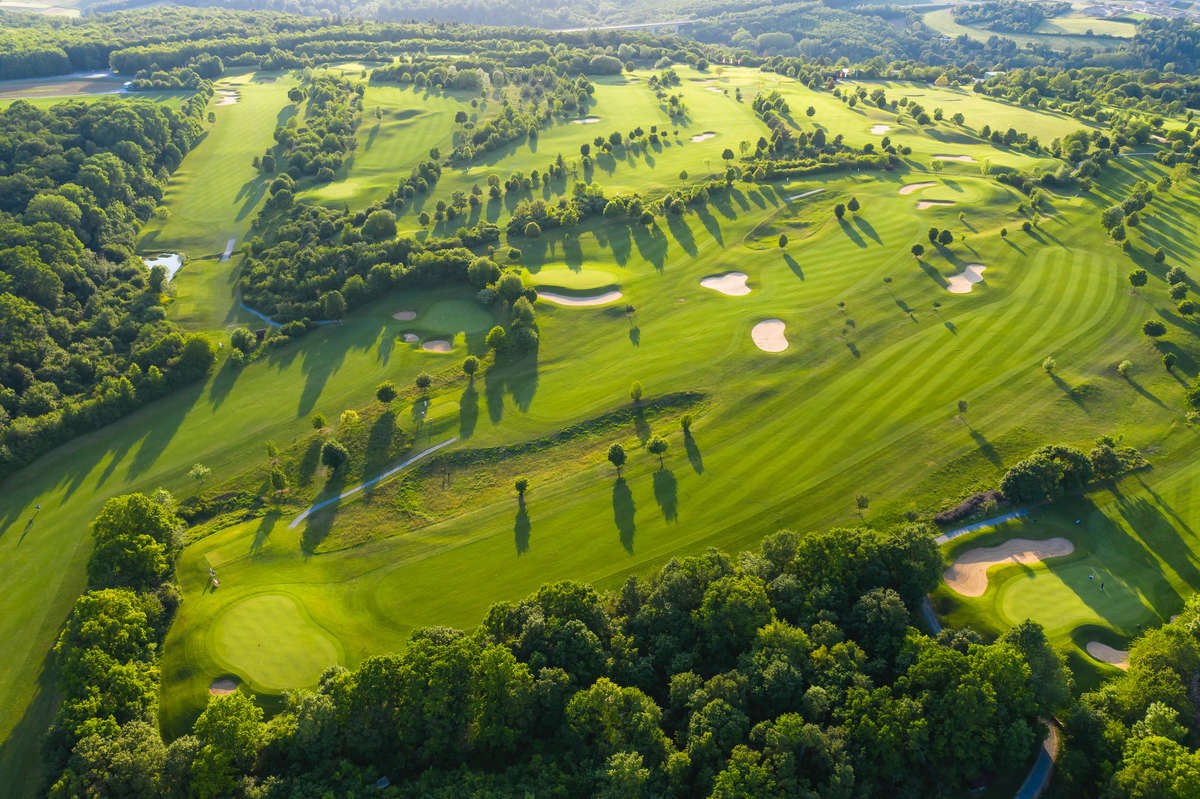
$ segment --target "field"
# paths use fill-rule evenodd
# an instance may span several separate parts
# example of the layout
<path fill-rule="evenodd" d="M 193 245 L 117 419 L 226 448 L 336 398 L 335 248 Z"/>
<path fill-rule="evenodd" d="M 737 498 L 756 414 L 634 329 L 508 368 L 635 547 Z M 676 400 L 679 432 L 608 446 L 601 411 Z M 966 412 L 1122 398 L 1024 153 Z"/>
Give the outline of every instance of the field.
<path fill-rule="evenodd" d="M 1096 51 L 1114 50 L 1122 44 L 1122 40 L 1133 35 L 1134 27 L 1131 23 L 1112 20 L 1097 19 L 1074 13 L 1044 20 L 1034 34 L 1027 34 L 1004 31 L 993 31 L 986 28 L 959 24 L 954 18 L 950 8 L 926 12 L 921 19 L 929 27 L 951 37 L 965 35 L 977 41 L 986 41 L 995 35 L 1010 39 L 1023 47 L 1031 44 L 1048 46 L 1057 49 L 1089 47 Z M 1088 30 L 1092 30 L 1093 36 L 1085 35 Z"/>
<path fill-rule="evenodd" d="M 731 68 L 712 78 L 681 69 L 690 118 L 662 151 L 598 164 L 592 179 L 607 189 L 659 196 L 686 168 L 692 181 L 722 168 L 720 151 L 766 132 L 747 106 L 755 91 L 779 87 L 802 128 L 823 125 L 856 144 L 890 137 L 913 150 L 900 171 L 834 173 L 804 182 L 745 184 L 696 213 L 658 218 L 648 228 L 603 219 L 534 240 L 514 236 L 531 283 L 564 293 L 620 290 L 620 301 L 589 308 L 537 303 L 542 345 L 536 360 L 488 370 L 469 382 L 456 368 L 467 353 L 481 354 L 489 319 L 466 290 L 396 293 L 238 371 L 223 365 L 212 378 L 54 452 L 6 482 L 0 511 L 1 607 L 21 610 L 0 615 L 1 734 L 0 782 L 8 785 L 47 723 L 53 697 L 35 690 L 60 623 L 84 582 L 88 522 L 107 496 L 164 486 L 184 498 L 200 489 L 185 474 L 198 461 L 224 482 L 263 464 L 266 440 L 302 450 L 313 436 L 308 417 L 356 408 L 375 418 L 374 387 L 385 378 L 407 387 L 421 371 L 435 376 L 429 403 L 397 402 L 396 423 L 414 452 L 455 437 L 449 454 L 538 441 L 580 424 L 585 432 L 513 457 L 413 470 L 292 526 L 294 510 L 194 530 L 177 568 L 185 599 L 163 651 L 163 729 L 175 735 L 196 715 L 216 678 L 233 676 L 266 695 L 311 684 L 322 667 L 400 647 L 413 629 L 427 624 L 474 625 L 492 601 L 517 599 L 549 580 L 576 579 L 610 590 L 682 553 L 752 548 L 767 531 L 857 525 L 856 495 L 868 497 L 862 520 L 880 526 L 941 509 L 969 492 L 994 486 L 1007 465 L 1044 443 L 1085 445 L 1107 432 L 1149 452 L 1153 468 L 1075 506 L 1039 513 L 1028 527 L 955 540 L 947 557 L 999 535 L 1072 536 L 1076 554 L 1029 569 L 994 571 L 988 592 L 972 601 L 940 588 L 934 600 L 946 619 L 995 631 L 1027 615 L 1042 620 L 1087 674 L 1080 625 L 1115 644 L 1178 610 L 1181 595 L 1200 585 L 1193 561 L 1195 431 L 1183 421 L 1183 383 L 1197 372 L 1196 326 L 1172 313 L 1163 280 L 1166 266 L 1195 262 L 1195 184 L 1167 191 L 1136 233 L 1132 257 L 1107 240 L 1096 216 L 1136 180 L 1161 174 L 1147 159 L 1118 158 L 1090 194 L 1055 196 L 1031 233 L 1021 231 L 1020 194 L 980 174 L 982 164 L 1036 167 L 1040 160 L 978 140 L 982 124 L 1016 128 L 1047 141 L 1080 126 L 1075 120 L 924 85 L 882 84 L 887 93 L 966 115 L 966 124 L 915 128 L 878 109 L 849 109 L 828 94 Z M 240 103 L 214 108 L 218 120 L 173 179 L 163 217 L 148 227 L 140 248 L 188 254 L 170 314 L 194 329 L 217 331 L 238 320 L 230 281 L 237 262 L 213 259 L 228 238 L 243 240 L 264 188 L 250 165 L 287 109 L 288 75 L 237 77 Z M 300 196 L 354 209 L 378 199 L 443 137 L 439 130 L 464 100 L 375 85 L 367 91 L 359 149 L 337 182 Z M 472 167 L 445 170 L 433 200 L 497 174 L 543 167 L 560 151 L 570 164 L 593 135 L 667 122 L 639 72 L 636 81 L 600 81 L 591 125 L 559 124 Z M 1166 372 L 1139 323 L 1160 315 L 1171 329 L 1163 345 L 1180 354 L 1175 376 Z M 369 463 L 336 483 L 313 475 L 313 497 L 335 496 L 393 463 Z M 788 349 L 772 354 L 755 347 L 750 331 L 769 318 L 782 320 Z M 746 273 L 750 294 L 731 297 L 700 286 L 701 279 L 734 270 Z M 908 249 L 933 225 L 954 229 L 956 242 L 915 259 Z M 399 337 L 411 330 L 453 341 L 451 354 L 425 353 Z M 950 293 L 949 279 L 975 263 L 987 269 L 969 293 Z M 619 482 L 603 454 L 611 442 L 624 442 L 631 462 Z M 683 392 L 701 394 L 687 407 L 651 412 L 654 400 Z M 1133 293 L 1125 279 L 1132 259 L 1152 272 L 1150 285 Z M 671 443 L 663 467 L 641 447 L 652 431 Z M 1104 571 L 1110 589 L 1088 594 L 1085 570 Z M 646 413 L 629 406 L 633 380 L 646 386 Z M 832 207 L 853 197 L 863 208 L 838 222 Z M 517 474 L 531 479 L 524 504 L 510 490 Z M 969 156 L 975 161 L 930 168 L 937 155 Z M 500 201 L 482 212 L 502 222 L 512 208 Z M 691 436 L 679 431 L 683 411 L 696 416 Z M 1126 358 L 1135 366 L 1126 379 L 1112 368 Z M 1148 252 L 1161 245 L 1168 263 L 1152 264 Z M 418 312 L 410 323 L 392 318 L 402 308 Z M 900 188 L 920 181 L 935 185 L 902 195 Z M 1049 375 L 1040 366 L 1052 354 L 1059 366 Z"/>

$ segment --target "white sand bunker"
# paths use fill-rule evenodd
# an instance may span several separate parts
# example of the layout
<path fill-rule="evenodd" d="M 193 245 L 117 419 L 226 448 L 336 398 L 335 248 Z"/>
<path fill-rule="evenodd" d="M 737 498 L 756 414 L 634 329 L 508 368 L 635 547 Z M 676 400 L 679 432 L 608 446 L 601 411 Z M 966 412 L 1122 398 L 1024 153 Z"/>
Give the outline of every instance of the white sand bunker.
<path fill-rule="evenodd" d="M 952 206 L 956 204 L 952 201 L 936 200 L 922 200 L 917 202 L 916 207 L 919 210 L 925 210 L 933 207 L 946 206 Z"/>
<path fill-rule="evenodd" d="M 393 314 L 392 318 L 399 321 L 410 321 L 416 318 L 417 315 L 415 311 L 400 310 Z"/>
<path fill-rule="evenodd" d="M 174 253 L 164 253 L 152 258 L 142 258 L 143 262 L 148 270 L 156 266 L 162 266 L 166 271 L 167 280 L 170 281 L 183 265 L 183 258 L 180 254 Z"/>
<path fill-rule="evenodd" d="M 422 343 L 421 347 L 424 351 L 443 353 L 449 353 L 452 349 L 452 345 L 449 340 L 431 339 Z"/>
<path fill-rule="evenodd" d="M 612 290 L 593 295 L 567 295 L 544 291 L 539 288 L 537 297 L 559 305 L 575 307 L 598 306 L 618 300 L 623 296 L 620 291 Z"/>
<path fill-rule="evenodd" d="M 787 349 L 789 344 L 784 334 L 785 324 L 781 319 L 767 319 L 756 324 L 753 328 L 751 334 L 754 344 L 762 351 L 773 353 L 781 352 Z"/>
<path fill-rule="evenodd" d="M 403 341 L 407 343 L 417 343 L 420 337 L 413 333 L 404 333 L 402 337 Z"/>
<path fill-rule="evenodd" d="M 982 273 L 987 267 L 980 264 L 968 264 L 963 271 L 948 278 L 947 290 L 951 293 L 962 294 L 971 292 L 973 285 L 983 281 Z"/>
<path fill-rule="evenodd" d="M 572 124 L 594 124 L 600 122 L 600 118 L 596 117 L 587 117 L 580 119 L 572 120 Z"/>
<path fill-rule="evenodd" d="M 1095 659 L 1127 671 L 1129 667 L 1129 652 L 1125 650 L 1120 650 L 1097 641 L 1089 641 L 1086 646 L 1086 651 Z"/>
<path fill-rule="evenodd" d="M 234 678 L 219 678 L 211 683 L 209 690 L 210 695 L 219 696 L 229 695 L 237 691 L 238 683 Z"/>
<path fill-rule="evenodd" d="M 715 137 L 716 133 L 711 131 L 706 131 L 699 134 L 693 135 L 690 139 L 691 142 L 696 143 Z"/>
<path fill-rule="evenodd" d="M 750 294 L 751 290 L 746 284 L 747 276 L 744 272 L 733 271 L 718 275 L 707 276 L 700 281 L 701 286 L 729 296 L 740 296 Z"/>
<path fill-rule="evenodd" d="M 937 182 L 921 182 L 917 183 L 912 183 L 901 187 L 898 191 L 899 194 L 906 195 L 913 193 L 919 190 L 937 185 Z"/>
<path fill-rule="evenodd" d="M 705 88 L 709 91 L 720 94 L 724 94 L 725 93 L 723 89 L 713 86 L 709 86 Z"/>
<path fill-rule="evenodd" d="M 932 159 L 946 161 L 952 161 L 966 163 L 976 163 L 976 159 L 968 155 L 934 155 Z"/>
<path fill-rule="evenodd" d="M 886 133 L 893 128 L 889 125 L 883 124 L 875 124 L 870 129 L 870 134 L 879 135 Z"/>
<path fill-rule="evenodd" d="M 232 90 L 218 89 L 215 93 L 217 97 L 215 104 L 217 106 L 226 106 L 235 104 L 240 100 L 238 92 Z"/>
<path fill-rule="evenodd" d="M 1033 564 L 1048 558 L 1069 555 L 1075 550 L 1072 542 L 1062 536 L 1039 541 L 1020 538 L 1015 538 L 996 546 L 972 549 L 960 556 L 943 574 L 944 580 L 951 589 L 965 596 L 976 597 L 984 594 L 988 586 L 987 571 L 991 566 L 1013 563 Z"/>

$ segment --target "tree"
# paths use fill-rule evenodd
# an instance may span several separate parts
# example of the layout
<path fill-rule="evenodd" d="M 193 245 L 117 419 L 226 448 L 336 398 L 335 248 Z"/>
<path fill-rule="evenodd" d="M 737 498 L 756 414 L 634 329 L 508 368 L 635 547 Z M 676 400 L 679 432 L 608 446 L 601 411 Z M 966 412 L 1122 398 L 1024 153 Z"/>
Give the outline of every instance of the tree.
<path fill-rule="evenodd" d="M 943 229 L 939 235 L 938 240 L 941 245 L 947 246 L 953 242 L 953 233 L 948 229 Z"/>
<path fill-rule="evenodd" d="M 323 295 L 322 300 L 323 313 L 326 319 L 335 320 L 340 319 L 345 315 L 346 309 L 346 303 L 344 297 L 341 292 L 337 290 L 333 290 Z"/>
<path fill-rule="evenodd" d="M 1139 268 L 1130 272 L 1128 276 L 1128 280 L 1133 287 L 1141 287 L 1146 285 L 1148 281 L 1148 272 L 1144 269 Z"/>
<path fill-rule="evenodd" d="M 398 395 L 398 391 L 396 385 L 390 381 L 385 381 L 378 386 L 376 392 L 376 396 L 379 401 L 386 405 L 390 404 Z"/>
<path fill-rule="evenodd" d="M 503 327 L 497 325 L 490 330 L 485 339 L 486 345 L 494 351 L 500 350 L 504 345 L 506 337 L 506 332 Z"/>
<path fill-rule="evenodd" d="M 188 472 L 188 477 L 193 479 L 201 483 L 205 482 L 211 474 L 211 469 L 203 464 L 197 463 L 192 466 Z"/>
<path fill-rule="evenodd" d="M 1001 234 L 1002 239 L 1007 238 L 1008 234 L 1007 228 L 1003 227 L 1002 227 L 1000 231 L 1000 236 Z"/>
<path fill-rule="evenodd" d="M 1051 374 L 1057 365 L 1055 358 L 1052 356 L 1047 356 L 1041 364 L 1044 371 Z"/>
<path fill-rule="evenodd" d="M 321 452 L 321 462 L 336 472 L 342 466 L 347 462 L 349 455 L 347 448 L 337 440 L 328 440 L 323 446 Z"/>
<path fill-rule="evenodd" d="M 1166 254 L 1163 247 L 1158 247 L 1153 254 L 1153 258 L 1156 263 L 1164 263 Z"/>
<path fill-rule="evenodd" d="M 179 546 L 178 533 L 182 524 L 169 507 L 140 494 L 130 494 L 109 499 L 92 523 L 91 530 L 94 547 L 88 562 L 89 585 L 96 588 L 117 587 L 145 590 L 156 587 L 169 573 L 173 555 Z"/>
<path fill-rule="evenodd" d="M 930 227 L 927 232 L 927 236 L 930 243 L 937 244 L 938 238 L 940 232 L 938 228 L 934 227 Z"/>
<path fill-rule="evenodd" d="M 630 393 L 630 397 L 634 403 L 639 403 L 643 396 L 643 388 L 640 381 L 635 381 L 631 384 Z"/>
<path fill-rule="evenodd" d="M 312 427 L 317 431 L 324 429 L 327 425 L 327 421 L 325 416 L 318 413 L 313 416 L 311 420 Z"/>
<path fill-rule="evenodd" d="M 680 422 L 681 430 L 686 434 L 690 433 L 693 422 L 693 418 L 691 414 L 685 414 L 681 417 Z"/>
<path fill-rule="evenodd" d="M 339 427 L 343 429 L 356 427 L 360 421 L 360 417 L 357 411 L 351 409 L 347 409 L 342 412 L 339 418 Z"/>
<path fill-rule="evenodd" d="M 478 359 L 474 356 L 469 356 L 462 362 L 462 372 L 470 379 L 472 380 L 478 369 L 479 363 Z"/>
<path fill-rule="evenodd" d="M 660 459 L 660 468 L 665 468 L 664 456 L 669 447 L 669 443 L 663 438 L 659 436 L 653 436 L 647 444 L 647 450 L 650 454 L 657 455 Z"/>
<path fill-rule="evenodd" d="M 527 479 L 523 477 L 515 479 L 514 487 L 520 499 L 523 499 L 524 495 L 528 489 L 529 483 Z"/>
<path fill-rule="evenodd" d="M 240 326 L 231 333 L 231 346 L 244 353 L 248 354 L 256 348 L 257 344 L 257 338 L 251 330 Z"/>
<path fill-rule="evenodd" d="M 968 407 L 968 402 L 965 400 L 959 400 L 957 403 L 957 407 L 958 413 L 960 420 L 967 413 Z"/>
<path fill-rule="evenodd" d="M 722 159 L 729 161 L 733 160 L 735 158 L 735 154 L 731 148 L 725 148 L 721 155 Z"/>
<path fill-rule="evenodd" d="M 369 241 L 378 242 L 394 238 L 397 230 L 395 215 L 388 209 L 380 209 L 372 212 L 367 218 L 362 227 L 363 236 Z"/>
<path fill-rule="evenodd" d="M 427 391 L 432 384 L 432 379 L 427 373 L 421 372 L 415 379 L 415 384 L 417 388 L 423 391 Z"/>
<path fill-rule="evenodd" d="M 1148 320 L 1143 324 L 1142 329 L 1143 333 L 1149 337 L 1156 338 L 1165 335 L 1167 331 L 1166 327 L 1162 322 L 1155 320 Z"/>
<path fill-rule="evenodd" d="M 867 509 L 869 505 L 869 497 L 861 494 L 856 496 L 855 501 L 856 507 L 860 518 Z"/>
<path fill-rule="evenodd" d="M 1177 362 L 1177 355 L 1173 352 L 1167 352 L 1162 355 L 1162 361 L 1163 365 L 1168 372 L 1172 372 Z"/>
<path fill-rule="evenodd" d="M 1033 228 L 1032 223 L 1028 220 L 1022 221 L 1022 228 L 1023 232 L 1027 233 L 1031 233 Z"/>
<path fill-rule="evenodd" d="M 860 208 L 860 204 L 856 197 L 852 197 L 849 201 L 847 205 L 848 210 L 853 213 L 857 212 Z"/>
<path fill-rule="evenodd" d="M 1127 376 L 1133 365 L 1131 361 L 1127 360 L 1122 360 L 1116 367 L 1118 373 L 1123 377 Z"/>
<path fill-rule="evenodd" d="M 786 247 L 788 243 L 788 238 L 786 234 L 781 234 L 778 241 L 778 246 L 782 249 Z"/>
<path fill-rule="evenodd" d="M 617 470 L 618 477 L 620 477 L 622 467 L 626 462 L 627 457 L 623 447 L 619 444 L 615 443 L 610 446 L 607 455 L 608 460 Z"/>
<path fill-rule="evenodd" d="M 538 238 L 541 234 L 541 228 L 536 221 L 531 221 L 525 226 L 524 233 L 525 236 L 531 238 Z"/>
<path fill-rule="evenodd" d="M 835 205 L 834 210 L 835 215 L 838 220 L 842 220 L 845 214 L 846 208 L 844 204 L 839 203 Z"/>
<path fill-rule="evenodd" d="M 918 242 L 911 247 L 911 252 L 915 258 L 920 258 L 924 254 L 925 250 L 924 246 Z"/>

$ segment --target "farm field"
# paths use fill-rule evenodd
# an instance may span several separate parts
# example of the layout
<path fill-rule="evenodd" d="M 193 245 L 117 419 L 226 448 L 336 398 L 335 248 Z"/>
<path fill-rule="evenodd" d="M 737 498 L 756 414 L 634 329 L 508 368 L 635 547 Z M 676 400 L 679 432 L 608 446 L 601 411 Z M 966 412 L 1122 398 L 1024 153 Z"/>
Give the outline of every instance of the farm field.
<path fill-rule="evenodd" d="M 1081 15 L 1072 15 L 1044 20 L 1035 34 L 993 31 L 982 27 L 962 25 L 954 19 L 950 8 L 927 12 L 922 17 L 922 21 L 931 28 L 951 37 L 965 35 L 977 41 L 986 41 L 993 36 L 1000 36 L 1012 40 L 1022 47 L 1030 44 L 1047 46 L 1058 49 L 1088 47 L 1100 51 L 1117 49 L 1122 43 L 1122 39 L 1132 36 L 1134 27 L 1128 23 L 1088 18 Z M 1093 36 L 1084 35 L 1089 28 L 1094 32 Z"/>
<path fill-rule="evenodd" d="M 193 529 L 176 569 L 184 600 L 163 648 L 161 718 L 167 735 L 183 733 L 202 709 L 214 680 L 232 678 L 276 703 L 281 690 L 313 686 L 322 669 L 400 647 L 415 628 L 432 625 L 472 626 L 494 601 L 519 599 L 545 583 L 568 578 L 611 590 L 681 554 L 753 548 L 767 531 L 899 523 L 910 513 L 923 516 L 997 483 L 1007 466 L 1044 443 L 1087 445 L 1105 433 L 1150 452 L 1152 468 L 1071 504 L 951 542 L 946 558 L 1011 538 L 1069 537 L 1071 556 L 991 571 L 987 591 L 974 599 L 940 587 L 933 600 L 942 618 L 994 633 L 1031 616 L 1070 654 L 1082 681 L 1107 670 L 1084 652 L 1091 637 L 1122 649 L 1140 628 L 1168 619 L 1200 584 L 1194 428 L 1184 424 L 1184 393 L 1200 359 L 1196 324 L 1173 313 L 1164 280 L 1167 267 L 1196 261 L 1200 191 L 1194 181 L 1161 193 L 1124 254 L 1096 221 L 1140 179 L 1155 183 L 1164 171 L 1149 159 L 1116 158 L 1088 193 L 1054 194 L 1031 230 L 1022 231 L 1021 193 L 982 174 L 988 165 L 1025 169 L 1056 163 L 982 141 L 981 126 L 1012 127 L 1048 142 L 1082 126 L 1077 120 L 922 84 L 863 83 L 967 119 L 926 126 L 745 68 L 707 75 L 680 67 L 689 119 L 676 127 L 645 85 L 649 72 L 598 81 L 591 125 L 563 122 L 464 168 L 447 167 L 426 205 L 499 175 L 545 167 L 561 151 L 572 176 L 539 191 L 548 202 L 571 193 L 576 178 L 649 198 L 723 172 L 722 152 L 768 132 L 748 104 L 755 93 L 779 89 L 802 130 L 822 126 L 855 145 L 890 139 L 912 149 L 896 171 L 831 173 L 804 180 L 745 183 L 697 210 L 639 225 L 601 218 L 535 239 L 512 235 L 528 284 L 569 299 L 610 296 L 592 307 L 538 301 L 538 355 L 465 378 L 458 367 L 466 355 L 486 356 L 485 334 L 496 321 L 467 288 L 394 292 L 239 369 L 223 359 L 213 376 L 53 451 L 2 484 L 0 606 L 29 610 L 1 615 L 0 784 L 10 784 L 54 710 L 45 657 L 85 579 L 89 522 L 110 495 L 165 487 L 183 499 L 204 489 L 187 472 L 202 462 L 219 482 L 258 473 L 267 440 L 302 449 L 314 438 L 310 417 L 355 409 L 376 418 L 375 387 L 386 378 L 408 388 L 422 372 L 434 377 L 428 401 L 405 399 L 393 405 L 406 456 L 451 441 L 425 464 L 294 523 L 303 505 Z M 233 284 L 242 256 L 219 259 L 228 239 L 242 246 L 268 188 L 251 161 L 271 144 L 274 127 L 296 111 L 286 97 L 294 75 L 247 73 L 220 81 L 239 101 L 211 107 L 217 118 L 174 176 L 158 215 L 142 232 L 138 250 L 186 254 L 166 315 L 229 346 L 226 329 L 253 320 L 239 307 Z M 372 84 L 366 91 L 357 149 L 330 184 L 302 187 L 297 200 L 358 210 L 380 200 L 434 147 L 449 149 L 450 119 L 471 107 L 466 97 Z M 577 163 L 580 143 L 637 125 L 672 129 L 663 149 L 597 161 L 590 175 Z M 369 461 L 360 471 L 328 480 L 314 465 L 308 489 L 317 500 L 334 497 L 396 462 Z M 1139 326 L 1160 317 L 1170 328 L 1161 346 L 1179 357 L 1174 375 Z M 725 294 L 700 284 L 732 272 L 744 273 L 749 293 Z M 911 254 L 932 225 L 954 230 L 954 241 Z M 631 461 L 619 480 L 604 455 L 611 443 L 624 444 Z M 468 454 L 555 438 L 508 460 Z M 784 347 L 755 344 L 763 322 L 781 324 Z M 485 203 L 479 218 L 504 223 L 515 202 Z M 1125 275 L 1137 264 L 1151 271 L 1150 285 L 1132 291 Z M 670 443 L 661 463 L 644 448 L 652 433 Z M 633 380 L 645 387 L 645 412 L 629 399 Z M 510 489 L 517 475 L 532 483 L 521 503 Z M 862 208 L 838 220 L 833 208 L 853 198 Z M 654 401 L 687 394 L 688 403 L 655 410 Z M 416 229 L 417 204 L 400 218 L 400 230 Z M 426 351 L 418 341 L 448 341 L 449 353 Z M 684 412 L 695 417 L 690 435 L 679 429 Z"/>

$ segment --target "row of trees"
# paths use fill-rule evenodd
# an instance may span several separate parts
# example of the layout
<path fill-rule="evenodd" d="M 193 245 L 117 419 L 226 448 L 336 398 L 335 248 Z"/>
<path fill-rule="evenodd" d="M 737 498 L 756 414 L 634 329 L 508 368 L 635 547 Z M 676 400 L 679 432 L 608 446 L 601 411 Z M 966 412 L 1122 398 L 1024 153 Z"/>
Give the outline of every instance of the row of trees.
<path fill-rule="evenodd" d="M 948 631 L 935 641 L 909 626 L 913 610 L 938 579 L 943 564 L 929 529 L 907 526 L 882 533 L 861 529 L 770 536 L 759 549 L 733 558 L 717 551 L 671 561 L 649 579 L 631 578 L 618 593 L 605 597 L 586 586 L 568 582 L 546 585 L 523 601 L 494 604 L 474 631 L 420 628 L 402 652 L 368 658 L 356 670 L 328 669 L 315 690 L 289 694 L 284 709 L 268 721 L 244 693 L 212 698 L 190 732 L 165 747 L 154 728 L 131 718 L 80 739 L 53 796 L 98 795 L 149 797 L 351 795 L 386 776 L 396 796 L 451 797 L 466 793 L 604 796 L 856 796 L 949 794 L 1025 763 L 1039 735 L 1038 716 L 1068 705 L 1071 678 L 1037 626 L 1026 622 L 990 645 L 968 631 Z"/>

